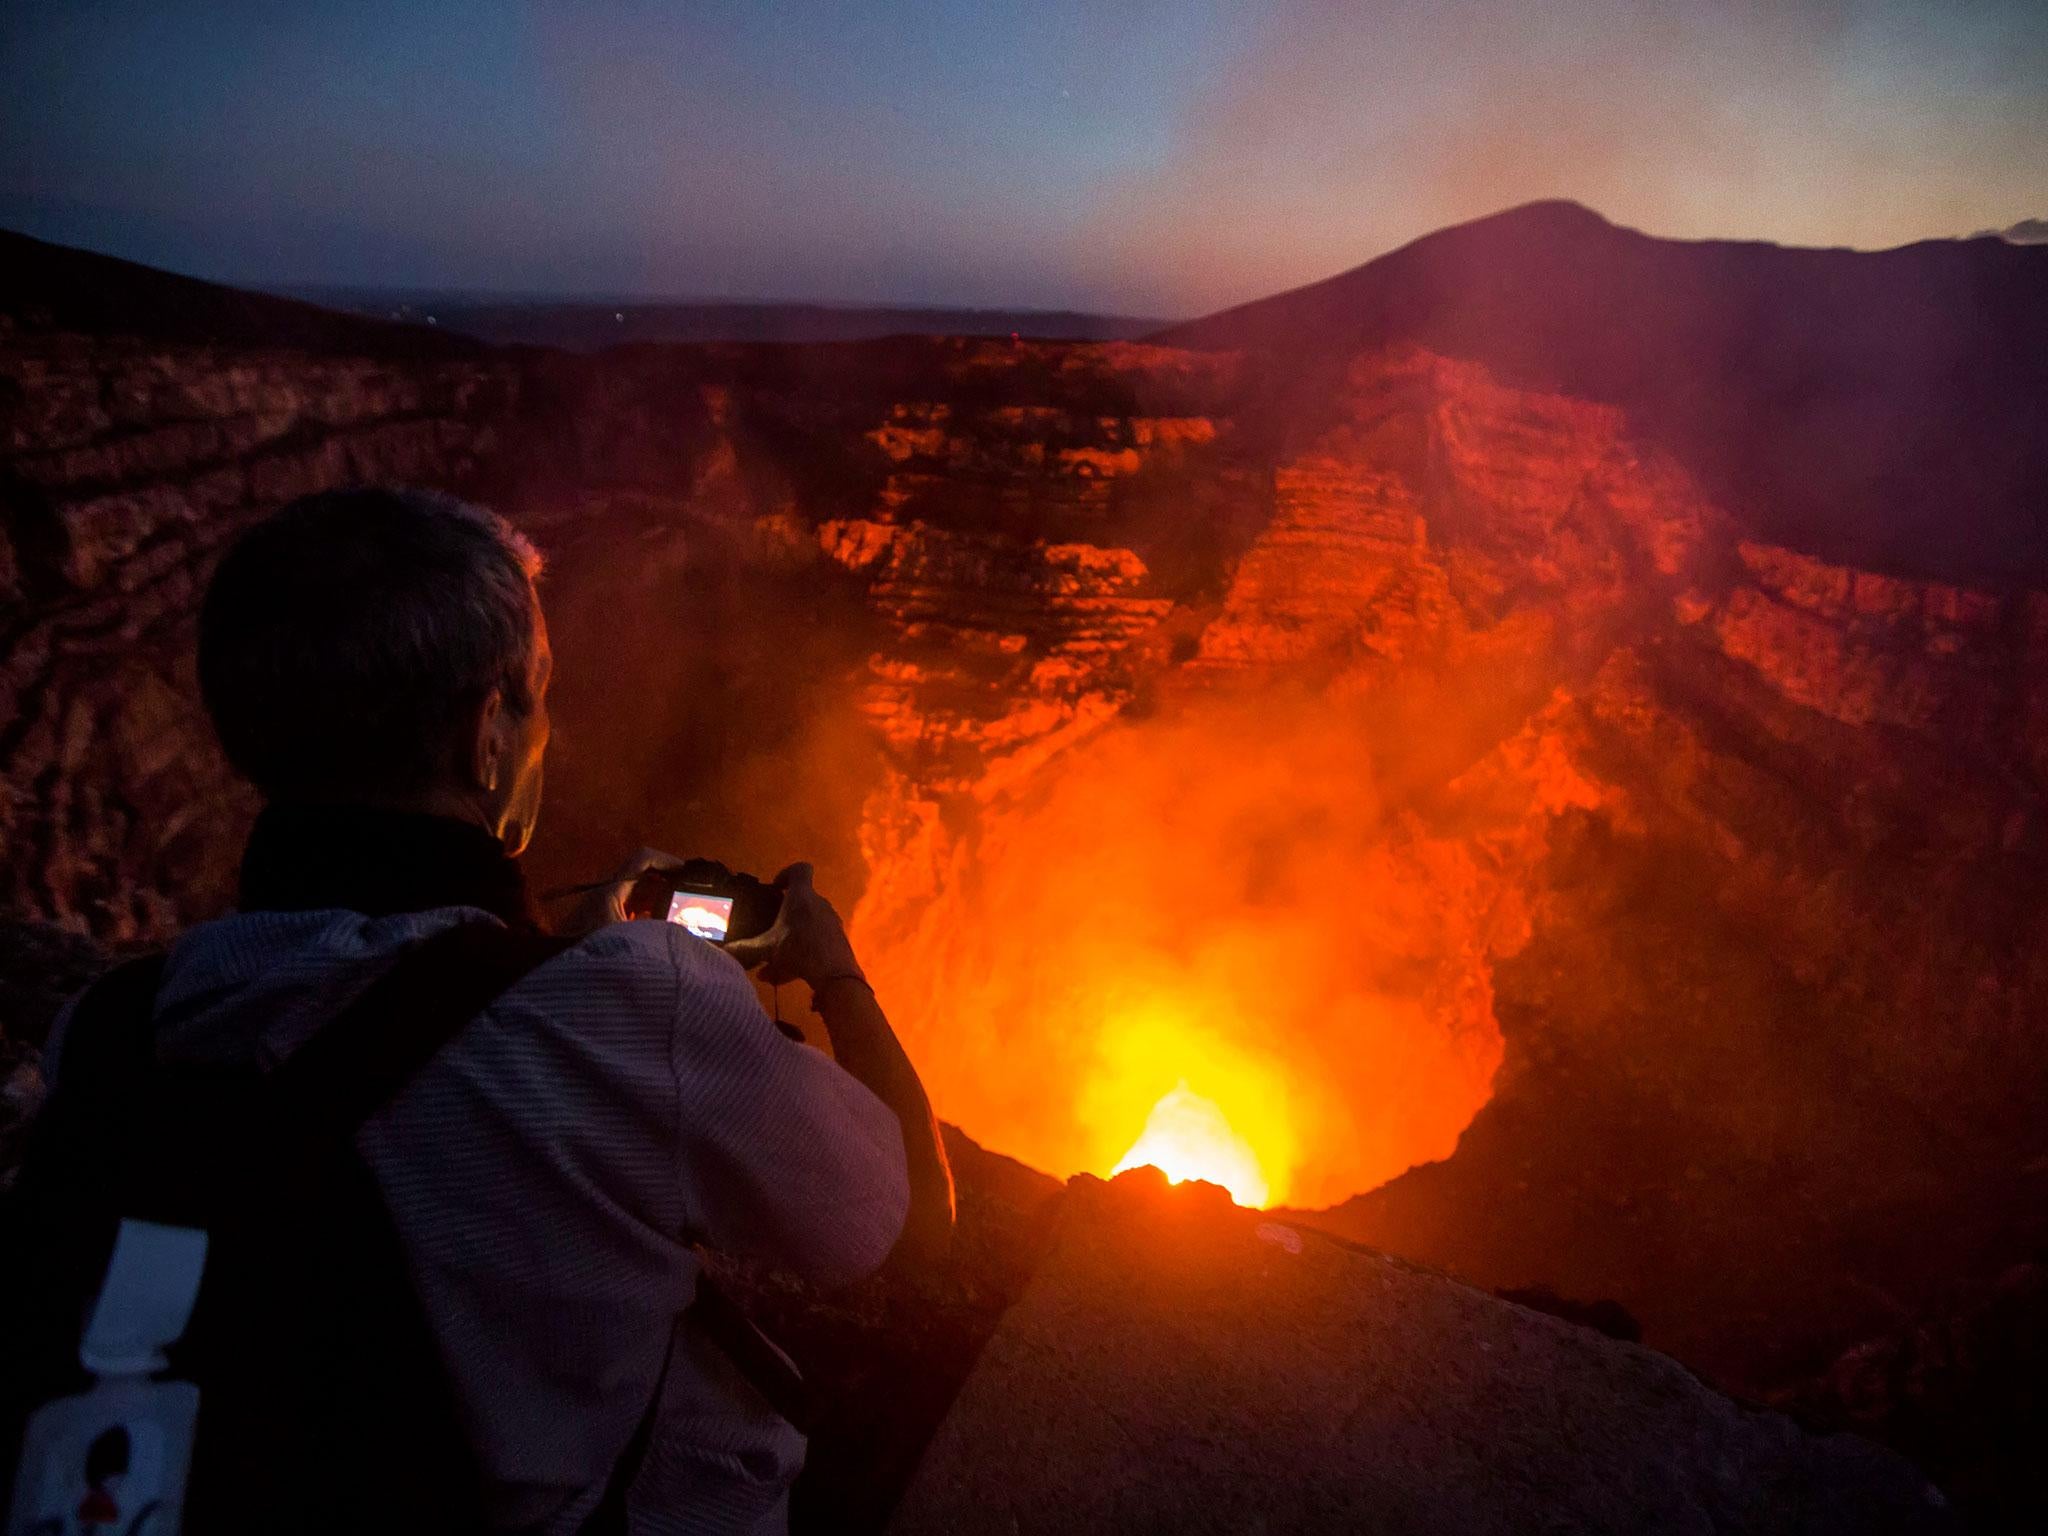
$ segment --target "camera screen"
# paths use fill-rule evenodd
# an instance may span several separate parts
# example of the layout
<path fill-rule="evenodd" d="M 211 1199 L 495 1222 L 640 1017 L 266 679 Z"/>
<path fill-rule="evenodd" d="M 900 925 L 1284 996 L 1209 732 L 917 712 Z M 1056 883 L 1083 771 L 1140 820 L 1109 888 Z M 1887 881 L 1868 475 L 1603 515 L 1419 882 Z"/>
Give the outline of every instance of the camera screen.
<path fill-rule="evenodd" d="M 695 936 L 715 942 L 722 942 L 728 934 L 734 903 L 734 897 L 679 891 L 672 896 L 667 917 L 668 922 L 679 924 Z"/>

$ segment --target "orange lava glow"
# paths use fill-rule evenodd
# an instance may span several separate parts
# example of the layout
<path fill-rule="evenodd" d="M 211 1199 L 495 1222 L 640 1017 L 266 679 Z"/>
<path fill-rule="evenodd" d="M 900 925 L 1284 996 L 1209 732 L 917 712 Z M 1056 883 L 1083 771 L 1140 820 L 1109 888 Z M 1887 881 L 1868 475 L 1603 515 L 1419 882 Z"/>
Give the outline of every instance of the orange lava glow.
<path fill-rule="evenodd" d="M 871 801 L 864 838 L 872 878 L 853 919 L 856 942 L 941 1115 L 993 1149 L 1060 1177 L 1156 1163 L 1171 1179 L 1209 1179 L 1246 1206 L 1324 1207 L 1375 1187 L 1418 1163 L 1447 1156 L 1489 1092 L 1502 1047 L 1493 1014 L 1489 958 L 1524 920 L 1487 847 L 1432 831 L 1390 794 L 1384 741 L 1436 744 L 1442 727 L 1396 734 L 1369 713 L 1320 698 L 1211 704 L 1107 731 L 1063 754 L 1025 792 L 961 809 L 912 800 Z"/>
<path fill-rule="evenodd" d="M 1192 997 L 1162 998 L 1117 1013 L 1098 1036 L 1092 1068 L 1080 1087 L 1076 1109 L 1090 1133 L 1084 1167 L 1101 1175 L 1150 1164 L 1159 1168 L 1173 1183 L 1197 1178 L 1224 1187 L 1239 1204 L 1262 1207 L 1284 1201 L 1300 1149 L 1290 1121 L 1288 1082 L 1273 1062 L 1230 1041 L 1203 1019 Z"/>
<path fill-rule="evenodd" d="M 1195 1180 L 1222 1186 L 1239 1205 L 1262 1207 L 1269 1203 L 1270 1192 L 1257 1151 L 1235 1131 L 1215 1103 L 1194 1093 L 1184 1080 L 1154 1105 L 1141 1136 L 1114 1168 L 1115 1173 L 1146 1166 L 1158 1168 L 1173 1184 Z"/>

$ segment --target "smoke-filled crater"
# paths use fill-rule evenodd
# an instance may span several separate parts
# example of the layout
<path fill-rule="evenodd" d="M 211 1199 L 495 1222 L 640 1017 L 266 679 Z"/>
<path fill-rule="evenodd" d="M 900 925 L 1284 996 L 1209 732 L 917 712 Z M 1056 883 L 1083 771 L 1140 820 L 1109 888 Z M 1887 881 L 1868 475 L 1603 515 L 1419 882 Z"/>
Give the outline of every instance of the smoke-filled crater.
<path fill-rule="evenodd" d="M 870 812 L 871 883 L 856 912 L 856 940 L 946 1112 L 984 1142 L 1060 1176 L 1154 1163 L 1172 1178 L 1206 1178 L 1248 1205 L 1330 1205 L 1448 1152 L 1489 1090 L 1501 1054 L 1487 967 L 1506 892 L 1461 846 L 1434 836 L 1381 790 L 1367 724 L 1306 698 L 1202 700 L 1135 724 L 1115 723 L 1046 766 L 1025 792 L 948 817 L 894 819 L 887 795 Z"/>

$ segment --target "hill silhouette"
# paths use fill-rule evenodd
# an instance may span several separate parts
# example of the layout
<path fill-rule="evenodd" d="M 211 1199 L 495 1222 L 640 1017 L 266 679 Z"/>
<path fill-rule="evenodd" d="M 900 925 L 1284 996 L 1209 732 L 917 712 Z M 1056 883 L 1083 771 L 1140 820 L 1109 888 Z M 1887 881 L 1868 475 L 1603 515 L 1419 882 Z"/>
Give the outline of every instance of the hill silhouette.
<path fill-rule="evenodd" d="M 1642 434 L 1670 450 L 1759 535 L 1834 560 L 1908 576 L 2037 583 L 2048 569 L 2048 250 L 1989 238 L 1929 241 L 1881 252 L 1787 248 L 1758 242 L 1664 240 L 1619 227 L 1575 203 L 1541 201 L 1434 233 L 1348 273 L 1156 333 L 1164 345 L 1244 351 L 1262 362 L 1279 425 L 1311 430 L 1355 355 L 1405 343 L 1486 364 L 1507 382 L 1621 406 Z"/>
<path fill-rule="evenodd" d="M 480 355 L 490 349 L 482 342 L 421 327 L 337 312 L 311 303 L 235 288 L 88 251 L 49 243 L 17 232 L 0 230 L 0 311 L 30 330 L 61 330 L 96 336 L 129 336 L 163 342 L 286 350 L 398 360 L 429 360 Z"/>

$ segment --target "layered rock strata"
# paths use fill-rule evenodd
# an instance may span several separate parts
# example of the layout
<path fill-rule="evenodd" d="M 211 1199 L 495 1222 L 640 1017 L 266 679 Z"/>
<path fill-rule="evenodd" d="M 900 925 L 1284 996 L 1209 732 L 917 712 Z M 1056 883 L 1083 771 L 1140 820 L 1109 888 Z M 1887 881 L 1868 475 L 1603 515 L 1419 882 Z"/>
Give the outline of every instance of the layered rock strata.
<path fill-rule="evenodd" d="M 462 479 L 491 448 L 508 383 L 503 365 L 463 362 L 418 364 L 57 335 L 0 335 L 0 672 L 0 846 L 7 850 L 1 904 L 116 939 L 158 936 L 225 903 L 246 800 L 231 783 L 197 707 L 191 665 L 197 601 L 213 556 L 248 521 L 297 494 L 360 480 L 447 482 Z"/>

